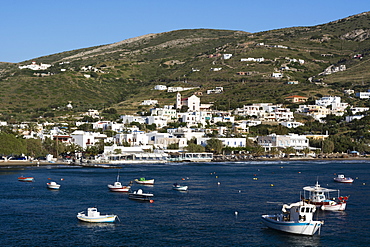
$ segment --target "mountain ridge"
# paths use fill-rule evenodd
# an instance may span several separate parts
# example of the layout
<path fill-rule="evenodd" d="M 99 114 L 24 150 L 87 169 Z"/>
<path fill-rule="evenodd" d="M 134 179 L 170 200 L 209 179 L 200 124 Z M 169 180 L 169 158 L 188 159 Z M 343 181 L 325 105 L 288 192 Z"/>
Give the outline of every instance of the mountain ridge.
<path fill-rule="evenodd" d="M 247 104 L 266 101 L 288 104 L 284 97 L 294 94 L 300 94 L 313 100 L 321 95 L 341 95 L 350 103 L 364 105 L 369 103 L 344 96 L 341 89 L 367 90 L 370 76 L 369 52 L 370 48 L 370 11 L 359 14 L 316 26 L 284 28 L 255 33 L 241 31 L 208 29 L 185 29 L 153 34 L 147 34 L 113 43 L 58 53 L 29 60 L 16 64 L 0 63 L 0 85 L 3 90 L 0 112 L 4 121 L 12 118 L 33 119 L 51 112 L 57 115 L 65 113 L 65 106 L 70 100 L 75 105 L 73 111 L 83 111 L 89 108 L 103 109 L 107 107 L 114 107 L 121 113 L 133 113 L 149 109 L 139 104 L 143 99 L 158 98 L 161 105 L 174 103 L 174 94 L 152 90 L 157 83 L 169 86 L 198 86 L 198 90 L 182 92 L 188 96 L 196 92 L 203 93 L 202 102 L 213 102 L 217 108 L 227 110 Z M 26 65 L 32 61 L 54 65 L 45 71 L 20 70 L 17 65 Z M 319 75 L 331 65 L 335 67 L 344 65 L 346 70 L 328 75 Z M 205 91 L 216 86 L 221 86 L 226 89 L 222 95 L 207 95 Z M 241 62 L 243 58 L 265 58 L 262 62 Z M 271 76 L 274 72 L 283 74 L 282 78 L 275 78 Z M 298 81 L 298 85 L 287 85 L 287 81 Z M 232 54 L 231 59 L 224 59 L 222 54 Z M 361 54 L 361 58 L 355 58 L 356 54 Z M 212 71 L 216 68 L 222 68 L 218 71 Z M 298 59 L 305 62 L 298 63 Z"/>

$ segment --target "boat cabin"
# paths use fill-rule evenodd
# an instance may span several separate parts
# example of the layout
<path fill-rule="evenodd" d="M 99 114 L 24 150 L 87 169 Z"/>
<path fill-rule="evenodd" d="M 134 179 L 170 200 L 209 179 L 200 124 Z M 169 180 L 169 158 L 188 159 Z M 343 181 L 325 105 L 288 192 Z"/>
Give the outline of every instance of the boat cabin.
<path fill-rule="evenodd" d="M 290 205 L 284 205 L 282 209 L 283 213 L 288 214 L 284 216 L 284 221 L 295 221 L 297 222 L 302 221 L 306 222 L 307 221 L 311 221 L 313 216 L 313 214 L 316 210 L 316 206 L 311 204 L 307 204 L 303 202 L 297 202 L 299 203 L 294 203 Z"/>
<path fill-rule="evenodd" d="M 100 217 L 100 212 L 97 211 L 97 208 L 88 208 L 88 215 L 86 215 L 90 218 L 95 218 Z"/>

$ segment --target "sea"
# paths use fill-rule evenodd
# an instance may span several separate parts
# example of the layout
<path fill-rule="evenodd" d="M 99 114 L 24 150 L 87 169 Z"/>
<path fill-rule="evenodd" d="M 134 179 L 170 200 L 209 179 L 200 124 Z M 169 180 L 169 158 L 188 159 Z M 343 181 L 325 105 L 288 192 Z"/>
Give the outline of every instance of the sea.
<path fill-rule="evenodd" d="M 114 169 L 93 168 L 55 165 L 35 167 L 0 167 L 0 238 L 1 246 L 285 246 L 370 246 L 370 164 L 367 160 L 358 161 L 346 160 L 340 161 L 263 161 L 209 163 L 126 164 Z M 282 204 L 300 201 L 304 186 L 314 186 L 317 180 L 322 187 L 339 189 L 342 196 L 349 196 L 346 210 L 341 212 L 316 211 L 314 218 L 325 221 L 319 235 L 309 236 L 294 235 L 270 229 L 262 224 L 260 218 L 262 214 L 271 214 L 281 212 Z M 135 179 L 142 177 L 155 179 L 155 186 L 132 185 L 132 190 L 140 189 L 154 194 L 154 203 L 129 200 L 127 193 L 109 192 L 107 185 L 115 182 L 118 175 L 121 182 L 127 184 Z M 82 223 L 76 218 L 77 212 L 86 211 L 90 207 L 97 207 L 102 214 L 117 214 L 119 219 L 114 223 Z M 338 174 L 344 174 L 355 179 L 353 184 L 334 183 L 333 179 Z M 55 181 L 61 185 L 60 190 L 55 191 L 47 189 L 46 182 Z M 173 183 L 190 186 L 187 192 L 176 191 L 172 189 Z M 21 182 L 16 179 L 21 175 L 35 177 L 34 182 Z"/>

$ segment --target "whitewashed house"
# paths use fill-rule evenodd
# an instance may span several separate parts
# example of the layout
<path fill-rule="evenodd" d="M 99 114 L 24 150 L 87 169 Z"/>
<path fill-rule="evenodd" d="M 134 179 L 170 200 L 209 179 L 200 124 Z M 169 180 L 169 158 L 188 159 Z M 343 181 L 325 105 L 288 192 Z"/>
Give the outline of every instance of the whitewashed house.
<path fill-rule="evenodd" d="M 154 88 L 154 90 L 161 90 L 159 91 L 167 90 L 167 86 L 163 85 L 156 85 Z"/>
<path fill-rule="evenodd" d="M 145 100 L 140 104 L 143 105 L 154 105 L 158 104 L 158 100 Z"/>
<path fill-rule="evenodd" d="M 80 130 L 75 130 L 70 136 L 72 137 L 71 142 L 77 145 L 78 145 L 84 149 L 85 149 L 88 147 L 93 146 L 98 142 L 101 140 L 103 140 L 107 139 L 107 135 L 95 132 L 87 132 Z"/>
<path fill-rule="evenodd" d="M 246 147 L 246 138 L 215 138 L 218 139 L 222 142 L 225 147 Z M 213 138 L 206 137 L 202 137 L 197 139 L 197 145 L 200 145 L 205 147 L 207 145 L 207 141 Z"/>
<path fill-rule="evenodd" d="M 288 128 L 296 128 L 300 126 L 304 126 L 304 124 L 300 122 L 284 121 L 286 122 L 283 122 L 279 123 L 283 126 L 284 126 Z"/>

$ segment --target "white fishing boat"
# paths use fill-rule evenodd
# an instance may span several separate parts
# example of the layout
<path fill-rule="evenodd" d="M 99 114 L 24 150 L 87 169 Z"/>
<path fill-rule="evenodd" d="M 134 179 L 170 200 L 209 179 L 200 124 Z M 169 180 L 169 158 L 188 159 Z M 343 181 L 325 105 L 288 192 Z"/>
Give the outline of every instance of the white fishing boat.
<path fill-rule="evenodd" d="M 114 222 L 117 217 L 117 215 L 101 215 L 100 212 L 97 211 L 97 208 L 93 207 L 92 208 L 88 208 L 88 212 L 87 215 L 83 212 L 81 212 L 77 214 L 77 218 L 81 221 L 93 223 L 110 223 Z"/>
<path fill-rule="evenodd" d="M 150 193 L 145 193 L 141 190 L 143 189 L 140 189 L 131 193 L 129 193 L 129 199 L 143 201 L 148 201 L 152 203 L 153 202 L 155 201 L 151 198 L 153 198 L 154 194 Z"/>
<path fill-rule="evenodd" d="M 183 186 L 176 183 L 174 184 L 173 185 L 173 189 L 179 191 L 187 191 L 188 190 L 188 186 Z"/>
<path fill-rule="evenodd" d="M 353 179 L 350 177 L 346 177 L 342 174 L 338 174 L 340 175 L 337 175 L 336 179 L 335 177 L 334 180 L 335 182 L 344 183 L 353 183 L 354 179 Z"/>
<path fill-rule="evenodd" d="M 55 183 L 57 182 L 52 181 L 48 183 L 47 184 L 47 188 L 51 189 L 56 190 L 60 189 L 60 184 Z"/>
<path fill-rule="evenodd" d="M 109 190 L 113 192 L 129 192 L 129 191 L 131 187 L 130 185 L 124 186 L 123 186 L 119 180 L 119 175 L 118 174 L 117 179 L 116 183 L 115 181 L 113 185 L 111 184 L 108 185 Z"/>
<path fill-rule="evenodd" d="M 341 211 L 345 210 L 347 201 L 348 200 L 348 196 L 343 197 L 343 196 L 338 195 L 340 194 L 339 190 L 321 187 L 317 181 L 315 186 L 307 186 L 303 188 L 304 192 L 304 196 L 303 197 L 305 201 L 306 202 L 314 205 L 319 208 L 323 210 L 337 211 Z M 331 197 L 330 193 L 337 193 L 337 198 L 333 197 Z M 308 196 L 306 196 L 306 192 L 308 192 Z"/>
<path fill-rule="evenodd" d="M 143 177 L 142 177 L 138 179 L 133 180 L 138 184 L 147 185 L 154 185 L 154 179 L 146 179 Z"/>
<path fill-rule="evenodd" d="M 281 214 L 269 215 L 262 215 L 261 218 L 263 223 L 268 227 L 277 230 L 290 233 L 304 235 L 313 235 L 319 230 L 324 223 L 323 221 L 317 221 L 313 220 L 313 215 L 316 210 L 315 205 L 305 203 L 304 201 L 300 201 L 289 205 L 285 204 L 283 205 Z"/>

